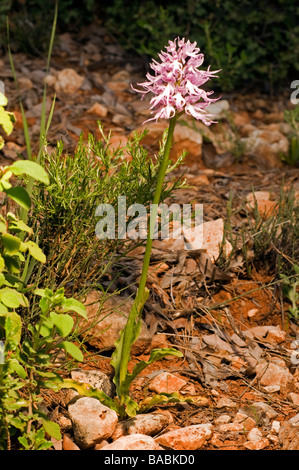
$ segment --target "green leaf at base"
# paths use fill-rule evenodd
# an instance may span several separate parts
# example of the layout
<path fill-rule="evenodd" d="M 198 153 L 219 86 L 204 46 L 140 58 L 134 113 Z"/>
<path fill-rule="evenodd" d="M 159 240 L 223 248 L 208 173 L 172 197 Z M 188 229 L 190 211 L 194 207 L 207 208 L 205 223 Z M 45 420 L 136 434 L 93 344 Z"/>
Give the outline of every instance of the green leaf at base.
<path fill-rule="evenodd" d="M 155 362 L 164 358 L 165 357 L 170 355 L 178 357 L 183 357 L 183 354 L 179 351 L 173 348 L 162 348 L 160 349 L 153 349 L 151 352 L 150 357 L 148 361 L 141 361 L 137 364 L 135 366 L 132 373 L 127 375 L 120 388 L 122 393 L 128 394 L 129 388 L 132 382 L 143 369 Z"/>

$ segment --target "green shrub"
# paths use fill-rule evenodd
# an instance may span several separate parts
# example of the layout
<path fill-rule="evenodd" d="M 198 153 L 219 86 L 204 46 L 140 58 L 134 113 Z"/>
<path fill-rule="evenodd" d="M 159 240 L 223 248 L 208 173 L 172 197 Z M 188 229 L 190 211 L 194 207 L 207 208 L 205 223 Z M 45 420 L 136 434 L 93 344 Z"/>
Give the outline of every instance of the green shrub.
<path fill-rule="evenodd" d="M 110 146 L 110 138 L 103 135 L 103 139 L 98 141 L 90 134 L 86 142 L 81 138 L 73 155 L 64 153 L 63 144 L 59 142 L 56 149 L 51 155 L 45 152 L 41 155 L 41 165 L 46 168 L 50 181 L 49 187 L 34 185 L 32 196 L 34 204 L 31 220 L 38 233 L 39 244 L 47 256 L 47 265 L 36 273 L 40 281 L 47 282 L 47 286 L 52 289 L 63 287 L 68 288 L 68 292 L 82 292 L 86 289 L 98 288 L 103 277 L 112 266 L 118 264 L 121 257 L 138 243 L 129 239 L 97 239 L 95 232 L 96 225 L 99 219 L 95 213 L 98 205 L 108 203 L 114 207 L 117 224 L 118 206 L 118 197 L 126 196 L 126 208 L 135 203 L 141 204 L 148 208 L 152 200 L 159 166 L 160 154 L 153 160 L 139 143 L 144 133 L 131 138 L 126 146 L 115 149 Z M 178 180 L 173 182 L 168 188 L 166 182 L 163 189 L 163 200 L 182 183 Z M 169 164 L 169 172 L 173 165 Z"/>
<path fill-rule="evenodd" d="M 230 0 L 211 2 L 207 0 L 188 0 L 184 3 L 177 1 L 170 3 L 151 0 L 127 2 L 123 0 L 113 0 L 106 9 L 106 25 L 112 31 L 127 50 L 155 57 L 156 53 L 171 39 L 177 36 L 184 36 L 198 43 L 206 57 L 206 63 L 211 64 L 212 69 L 219 68 L 223 69 L 218 81 L 219 88 L 223 91 L 236 91 L 238 87 L 242 89 L 250 85 L 260 86 L 270 92 L 279 85 L 285 84 L 289 85 L 291 76 L 295 76 L 299 69 L 298 57 L 299 53 L 299 7 L 292 0 L 258 1 L 242 0 L 236 3 Z"/>
<path fill-rule="evenodd" d="M 55 1 L 49 2 L 41 0 L 24 0 L 20 2 L 17 0 L 1 0 L 0 13 L 0 46 L 6 45 L 6 16 L 7 14 L 10 22 L 10 28 L 13 34 L 13 40 L 10 46 L 15 50 L 20 50 L 27 53 L 38 55 L 45 53 L 48 46 L 51 34 L 52 23 Z M 89 0 L 78 3 L 74 0 L 58 0 L 58 31 L 64 32 L 66 28 L 74 30 L 94 19 L 94 15 L 96 4 L 95 0 Z"/>
<path fill-rule="evenodd" d="M 299 161 L 299 106 L 297 105 L 296 107 L 290 110 L 284 110 L 284 118 L 286 122 L 290 125 L 291 130 L 289 136 L 288 135 L 290 144 L 287 154 L 281 154 L 281 160 L 290 165 L 298 165 Z"/>
<path fill-rule="evenodd" d="M 34 284 L 26 284 L 30 280 L 28 259 L 43 265 L 47 260 L 39 245 L 32 240 L 37 234 L 25 222 L 25 218 L 18 218 L 19 209 L 24 209 L 26 216 L 31 207 L 30 195 L 24 187 L 13 185 L 10 181 L 13 177 L 18 180 L 23 175 L 44 185 L 49 185 L 49 179 L 45 170 L 34 161 L 18 160 L 11 165 L 0 169 L 1 212 L 0 217 L 0 450 L 11 450 L 13 441 L 16 446 L 30 450 L 42 450 L 52 446 L 52 442 L 47 440 L 46 433 L 57 439 L 61 437 L 58 425 L 50 421 L 39 407 L 41 401 L 40 390 L 44 388 L 54 389 L 63 381 L 54 363 L 61 349 L 71 361 L 83 361 L 83 355 L 79 347 L 74 342 L 77 336 L 78 323 L 68 312 L 87 318 L 85 307 L 75 299 L 65 297 L 63 287 L 55 292 L 47 288 L 35 289 Z M 8 104 L 5 96 L 0 92 L 0 125 L 7 135 L 13 131 L 14 115 L 3 108 Z M 38 304 L 38 315 L 33 314 L 34 304 L 31 299 L 37 296 L 41 298 Z M 68 360 L 61 360 L 65 368 L 68 364 Z M 4 138 L 0 144 L 4 146 Z"/>

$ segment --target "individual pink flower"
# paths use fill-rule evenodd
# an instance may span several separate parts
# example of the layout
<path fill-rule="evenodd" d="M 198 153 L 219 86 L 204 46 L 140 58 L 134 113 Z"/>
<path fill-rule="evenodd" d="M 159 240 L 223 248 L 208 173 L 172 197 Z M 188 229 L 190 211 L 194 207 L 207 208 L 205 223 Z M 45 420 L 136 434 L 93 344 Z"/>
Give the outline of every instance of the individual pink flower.
<path fill-rule="evenodd" d="M 212 121 L 213 115 L 209 114 L 206 109 L 211 103 L 216 101 L 220 98 L 213 99 L 209 97 L 214 91 L 205 91 L 200 87 L 216 74 L 219 71 L 210 71 L 210 67 L 206 70 L 198 70 L 204 60 L 204 55 L 200 52 L 200 48 L 196 47 L 196 42 L 192 43 L 183 39 L 177 38 L 173 41 L 169 41 L 169 45 L 166 48 L 166 52 L 162 51 L 159 55 L 161 62 L 153 60 L 150 66 L 156 75 L 147 74 L 146 77 L 148 81 L 137 84 L 145 89 L 139 90 L 131 87 L 136 91 L 144 95 L 149 92 L 153 93 L 153 97 L 150 102 L 152 113 L 155 113 L 154 117 L 144 122 L 161 118 L 169 119 L 180 113 L 184 112 L 203 122 L 208 125 L 217 121 Z"/>

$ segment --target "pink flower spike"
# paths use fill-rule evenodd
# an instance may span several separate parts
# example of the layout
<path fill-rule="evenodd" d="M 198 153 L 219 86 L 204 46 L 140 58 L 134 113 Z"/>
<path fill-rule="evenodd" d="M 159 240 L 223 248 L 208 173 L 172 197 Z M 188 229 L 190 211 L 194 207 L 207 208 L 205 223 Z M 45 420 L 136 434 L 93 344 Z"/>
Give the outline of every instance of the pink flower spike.
<path fill-rule="evenodd" d="M 214 91 L 207 92 L 200 87 L 210 79 L 217 76 L 218 71 L 210 71 L 210 65 L 207 70 L 198 70 L 204 60 L 204 54 L 200 53 L 200 48 L 198 48 L 196 42 L 192 43 L 183 39 L 177 38 L 173 41 L 169 41 L 166 51 L 162 51 L 158 55 L 161 62 L 153 60 L 149 67 L 154 71 L 154 76 L 149 73 L 146 76 L 148 81 L 138 84 L 143 90 L 136 89 L 132 87 L 133 90 L 144 95 L 150 92 L 154 95 L 149 103 L 154 117 L 146 121 L 157 120 L 161 118 L 166 119 L 173 117 L 178 113 L 184 112 L 203 122 L 204 124 L 209 125 L 216 122 L 212 120 L 213 116 L 204 109 L 210 104 L 220 98 L 213 99 L 209 97 Z"/>

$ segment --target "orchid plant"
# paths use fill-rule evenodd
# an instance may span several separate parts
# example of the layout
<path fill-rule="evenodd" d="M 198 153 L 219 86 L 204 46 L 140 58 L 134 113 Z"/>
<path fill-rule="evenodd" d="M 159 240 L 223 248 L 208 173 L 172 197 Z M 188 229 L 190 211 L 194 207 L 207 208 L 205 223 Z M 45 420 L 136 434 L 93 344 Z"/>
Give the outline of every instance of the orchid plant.
<path fill-rule="evenodd" d="M 169 160 L 169 155 L 172 144 L 176 121 L 184 112 L 208 126 L 214 122 L 213 117 L 206 108 L 219 98 L 214 99 L 210 97 L 213 91 L 206 91 L 201 87 L 219 71 L 210 71 L 210 67 L 206 70 L 199 69 L 204 60 L 204 55 L 197 46 L 196 42 L 192 43 L 188 40 L 177 38 L 173 41 L 169 41 L 169 45 L 159 55 L 161 62 L 153 60 L 150 66 L 154 73 L 146 75 L 147 81 L 138 84 L 143 90 L 132 88 L 137 92 L 141 93 L 143 98 L 146 93 L 153 93 L 150 103 L 153 117 L 145 122 L 152 120 L 169 119 L 169 125 L 153 201 L 153 211 L 150 222 L 140 282 L 134 302 L 125 327 L 122 331 L 116 344 L 116 348 L 113 354 L 111 363 L 115 370 L 114 381 L 120 405 L 124 407 L 129 415 L 133 415 L 136 405 L 129 396 L 129 387 L 135 377 L 148 365 L 168 355 L 182 356 L 181 352 L 173 348 L 165 348 L 152 350 L 149 360 L 138 362 L 131 374 L 127 373 L 131 347 L 140 334 L 142 309 L 149 295 L 146 285 L 158 206 Z"/>
<path fill-rule="evenodd" d="M 162 155 L 153 201 L 141 276 L 136 296 L 125 327 L 121 332 L 119 338 L 115 344 L 115 350 L 112 356 L 111 363 L 114 369 L 114 381 L 116 388 L 116 397 L 113 399 L 100 390 L 93 389 L 87 384 L 77 383 L 70 379 L 65 379 L 63 387 L 74 388 L 81 394 L 97 398 L 123 417 L 132 416 L 145 410 L 158 403 L 174 401 L 187 401 L 191 400 L 176 393 L 163 393 L 147 398 L 138 404 L 129 395 L 130 386 L 135 377 L 146 367 L 156 361 L 168 355 L 182 357 L 182 353 L 174 348 L 153 349 L 148 360 L 138 362 L 131 373 L 128 373 L 131 347 L 138 337 L 140 332 L 142 311 L 149 294 L 146 284 L 155 229 L 155 223 L 158 212 L 158 207 L 169 162 L 169 156 L 177 120 L 184 112 L 207 125 L 214 123 L 212 115 L 206 109 L 211 103 L 217 100 L 210 97 L 213 91 L 206 92 L 200 87 L 216 74 L 209 69 L 204 71 L 199 69 L 204 60 L 204 56 L 196 45 L 188 40 L 177 38 L 166 47 L 166 52 L 162 51 L 159 55 L 160 63 L 154 60 L 150 65 L 155 75 L 146 74 L 147 81 L 139 84 L 144 90 L 132 88 L 143 95 L 150 92 L 154 95 L 150 102 L 153 118 L 146 121 L 162 119 L 169 119 L 169 125 L 164 137 Z"/>

